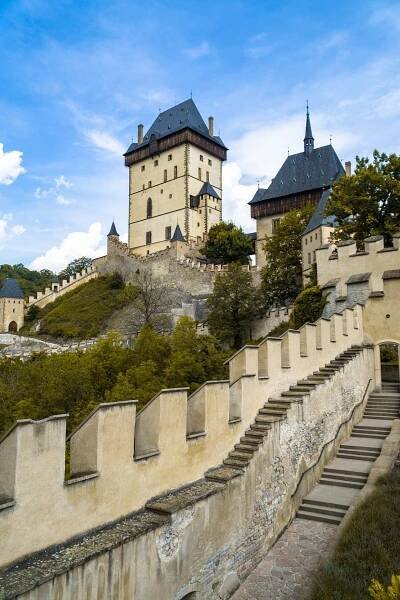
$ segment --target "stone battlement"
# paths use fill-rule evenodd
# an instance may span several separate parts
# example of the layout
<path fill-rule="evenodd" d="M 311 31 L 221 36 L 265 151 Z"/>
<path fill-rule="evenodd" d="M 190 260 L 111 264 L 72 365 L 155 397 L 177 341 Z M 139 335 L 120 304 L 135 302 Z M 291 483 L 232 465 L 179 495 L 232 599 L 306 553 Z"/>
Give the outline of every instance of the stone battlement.
<path fill-rule="evenodd" d="M 99 405 L 70 436 L 71 477 L 65 481 L 66 415 L 58 415 L 39 421 L 25 420 L 17 422 L 0 441 L 0 533 L 3 543 L 0 549 L 0 564 L 4 565 L 26 555 L 112 521 L 141 508 L 149 498 L 197 480 L 209 469 L 221 463 L 233 446 L 245 432 L 268 397 L 274 397 L 319 367 L 324 366 L 347 348 L 363 343 L 363 309 L 358 305 L 328 319 L 320 319 L 314 324 L 306 324 L 298 331 L 289 330 L 282 338 L 265 338 L 259 345 L 245 346 L 229 359 L 229 380 L 207 382 L 189 396 L 186 388 L 162 390 L 137 415 L 135 400 Z M 41 523 L 26 536 L 26 523 Z"/>
<path fill-rule="evenodd" d="M 51 288 L 47 288 L 42 292 L 37 292 L 36 296 L 29 296 L 26 306 L 27 310 L 33 306 L 37 306 L 38 308 L 42 308 L 48 304 L 55 301 L 57 298 L 74 289 L 80 285 L 98 277 L 98 274 L 94 266 L 91 266 L 86 269 L 83 269 L 81 272 L 71 276 L 68 279 L 64 279 L 61 284 L 53 284 Z"/>
<path fill-rule="evenodd" d="M 342 294 L 346 295 L 346 285 L 351 282 L 351 277 L 360 274 L 365 274 L 371 281 L 371 291 L 381 291 L 382 277 L 384 271 L 400 269 L 400 233 L 393 235 L 393 247 L 385 248 L 383 236 L 376 236 L 364 239 L 364 251 L 357 251 L 356 243 L 352 240 L 341 241 L 336 244 L 326 244 L 316 251 L 318 284 L 322 286 L 334 280 L 340 280 L 343 287 Z"/>

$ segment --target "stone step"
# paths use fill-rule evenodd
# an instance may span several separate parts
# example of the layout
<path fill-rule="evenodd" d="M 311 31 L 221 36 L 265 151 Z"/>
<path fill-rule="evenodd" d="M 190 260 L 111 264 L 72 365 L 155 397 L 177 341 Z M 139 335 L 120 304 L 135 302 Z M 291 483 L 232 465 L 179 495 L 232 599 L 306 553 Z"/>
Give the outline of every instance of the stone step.
<path fill-rule="evenodd" d="M 307 386 L 301 385 L 303 386 L 297 385 L 291 385 L 289 389 L 290 392 L 295 392 L 300 394 L 301 395 L 309 395 L 310 393 L 310 388 Z"/>
<path fill-rule="evenodd" d="M 359 460 L 373 462 L 376 460 L 376 457 L 360 455 L 350 454 L 347 452 L 342 452 L 338 451 L 336 458 L 348 459 L 355 460 Z"/>
<path fill-rule="evenodd" d="M 245 452 L 234 450 L 233 450 L 229 452 L 228 457 L 233 459 L 247 463 L 251 460 L 251 455 Z"/>
<path fill-rule="evenodd" d="M 229 466 L 241 469 L 245 469 L 249 463 L 250 462 L 245 463 L 232 458 L 227 457 L 229 458 L 223 460 L 223 464 Z"/>
<path fill-rule="evenodd" d="M 346 512 L 346 510 L 331 509 L 320 507 L 322 508 L 319 508 L 315 506 L 310 506 L 302 504 L 299 510 L 303 512 L 310 512 L 316 514 L 321 514 L 329 516 L 334 516 L 342 519 L 344 516 Z"/>
<path fill-rule="evenodd" d="M 290 397 L 297 398 L 301 399 L 304 396 L 310 395 L 310 393 L 309 391 L 305 392 L 285 391 L 286 392 L 282 392 L 281 395 L 283 397 Z"/>
<path fill-rule="evenodd" d="M 247 454 L 248 454 L 250 458 L 253 454 L 253 453 L 257 451 L 257 446 L 251 445 L 253 444 L 242 443 L 238 443 L 234 445 L 234 449 L 239 452 Z"/>
<path fill-rule="evenodd" d="M 314 381 L 310 378 L 311 379 L 307 379 L 299 380 L 297 383 L 298 386 L 302 386 L 302 387 L 306 386 L 312 389 L 319 385 L 319 381 L 317 380 Z"/>
<path fill-rule="evenodd" d="M 368 478 L 368 473 L 365 473 L 357 471 L 352 471 L 341 469 L 331 468 L 327 467 L 324 469 L 324 473 L 326 472 L 334 474 L 350 475 L 351 476 L 364 478 L 364 479 Z"/>
<path fill-rule="evenodd" d="M 240 438 L 240 442 L 246 444 L 251 445 L 255 445 L 253 446 L 257 447 L 261 444 L 262 444 L 264 436 L 262 434 L 260 435 L 252 435 L 248 432 L 246 431 L 245 435 Z"/>
<path fill-rule="evenodd" d="M 340 446 L 341 449 L 363 451 L 371 452 L 380 454 L 380 448 L 377 448 L 369 446 L 354 445 L 346 443 Z"/>
<path fill-rule="evenodd" d="M 364 417 L 376 420 L 383 420 L 385 421 L 393 419 L 391 418 L 393 417 L 382 415 L 365 415 L 364 413 Z"/>
<path fill-rule="evenodd" d="M 319 484 L 324 485 L 336 486 L 341 487 L 356 489 L 361 489 L 365 486 L 365 482 L 353 482 L 344 480 L 336 479 L 325 477 L 321 477 L 320 481 L 319 479 Z"/>
<path fill-rule="evenodd" d="M 389 427 L 371 426 L 365 425 L 355 425 L 352 430 L 358 430 L 363 431 L 361 430 L 370 431 L 379 431 L 387 433 L 389 433 L 392 429 Z"/>
<path fill-rule="evenodd" d="M 321 480 L 328 481 L 333 481 L 349 483 L 355 483 L 364 486 L 368 478 L 364 476 L 359 477 L 355 475 L 346 475 L 336 474 L 324 471 L 321 476 Z"/>
<path fill-rule="evenodd" d="M 282 420 L 281 417 L 276 416 L 258 415 L 257 415 L 255 419 L 255 422 L 259 424 L 264 424 L 273 423 L 277 421 Z"/>
<path fill-rule="evenodd" d="M 271 426 L 264 422 L 265 423 L 254 423 L 250 425 L 250 431 L 254 433 L 252 434 L 255 435 L 255 433 L 259 433 L 265 437 L 268 433 L 271 428 Z"/>
<path fill-rule="evenodd" d="M 287 409 L 280 409 L 273 407 L 266 407 L 260 409 L 258 414 L 263 415 L 270 415 L 279 416 L 286 415 Z"/>
<path fill-rule="evenodd" d="M 330 523 L 330 524 L 339 525 L 341 521 L 341 517 L 325 516 L 318 513 L 306 512 L 299 509 L 296 515 L 297 518 L 316 521 Z"/>
<path fill-rule="evenodd" d="M 382 440 L 386 439 L 387 435 L 388 434 L 382 434 L 380 435 L 376 434 L 374 435 L 370 433 L 358 433 L 353 431 L 351 435 L 352 435 L 352 437 L 360 438 L 373 439 L 380 439 Z"/>
<path fill-rule="evenodd" d="M 340 504 L 336 503 L 332 503 L 327 501 L 319 500 L 313 500 L 306 498 L 304 498 L 302 504 L 305 504 L 313 506 L 323 506 L 329 508 L 335 508 L 343 510 L 345 512 L 349 509 L 349 505 Z"/>

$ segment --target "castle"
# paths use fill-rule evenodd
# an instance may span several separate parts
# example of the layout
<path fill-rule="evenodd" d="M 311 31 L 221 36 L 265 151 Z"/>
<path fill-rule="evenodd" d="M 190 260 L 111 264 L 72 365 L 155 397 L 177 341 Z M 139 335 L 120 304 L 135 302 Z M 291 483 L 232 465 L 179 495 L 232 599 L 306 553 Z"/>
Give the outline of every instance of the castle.
<path fill-rule="evenodd" d="M 288 526 L 327 465 L 361 419 L 370 397 L 383 397 L 380 346 L 388 342 L 400 345 L 400 234 L 393 235 L 393 248 L 385 248 L 381 235 L 366 239 L 361 253 L 352 240 L 333 245 L 323 242 L 334 222 L 323 214 L 332 181 L 345 174 L 331 146 L 314 150 L 310 120 L 307 114 L 304 152 L 288 158 L 268 190 L 260 190 L 250 204 L 257 220 L 258 256 L 262 236 L 284 212 L 311 199 L 317 207 L 303 236 L 304 271 L 316 262 L 318 283 L 328 296 L 322 318 L 278 337 L 266 337 L 258 344 L 246 345 L 228 359 L 229 378 L 205 383 L 189 396 L 186 388 L 162 390 L 138 413 L 134 399 L 97 406 L 66 439 L 66 415 L 55 415 L 41 421 L 20 420 L 0 439 L 0 599 L 106 599 L 227 600 Z M 197 243 L 205 239 L 209 225 L 208 214 L 220 220 L 222 192 L 216 173 L 204 182 L 198 164 L 210 160 L 219 168 L 227 150 L 213 134 L 212 121 L 206 130 L 189 102 L 187 115 L 171 110 L 143 136 L 140 127 L 138 142 L 129 148 L 125 157 L 130 169 L 130 225 L 128 245 L 121 242 L 114 222 L 108 235 L 107 255 L 94 261 L 94 267 L 29 301 L 43 304 L 94 276 L 116 270 L 128 281 L 138 269 L 147 268 L 187 292 L 205 293 L 224 266 L 203 264 L 198 258 Z M 13 282 L 4 283 L 0 299 L 9 326 L 24 305 Z M 358 428 L 362 444 L 388 430 L 369 424 Z M 65 455 L 68 443 L 71 476 L 65 479 Z M 393 426 L 389 446 L 399 449 Z M 390 452 L 381 458 L 387 466 L 395 460 Z M 166 182 L 157 179 L 167 164 Z"/>

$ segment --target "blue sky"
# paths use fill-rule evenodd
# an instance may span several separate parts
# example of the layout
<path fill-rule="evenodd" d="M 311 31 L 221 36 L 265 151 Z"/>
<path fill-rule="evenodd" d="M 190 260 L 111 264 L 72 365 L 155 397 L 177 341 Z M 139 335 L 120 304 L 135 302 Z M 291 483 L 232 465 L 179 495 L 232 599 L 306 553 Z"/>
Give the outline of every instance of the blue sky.
<path fill-rule="evenodd" d="M 295 1 L 287 2 L 218 0 L 153 2 L 88 0 L 2 0 L 0 4 L 0 221 L 0 261 L 61 269 L 67 261 L 83 254 L 98 255 L 104 252 L 105 237 L 113 217 L 121 234 L 127 234 L 127 174 L 121 155 L 135 135 L 137 124 L 142 121 L 147 129 L 158 112 L 192 95 L 205 119 L 211 114 L 215 116 L 215 128 L 230 149 L 224 171 L 224 215 L 249 230 L 254 229 L 247 205 L 258 183 L 266 186 L 288 153 L 300 151 L 304 134 L 305 102 L 308 97 L 316 146 L 329 143 L 329 134 L 341 160 L 354 160 L 355 154 L 370 154 L 375 147 L 388 152 L 400 152 L 400 3 L 345 1 L 329 2 Z"/>

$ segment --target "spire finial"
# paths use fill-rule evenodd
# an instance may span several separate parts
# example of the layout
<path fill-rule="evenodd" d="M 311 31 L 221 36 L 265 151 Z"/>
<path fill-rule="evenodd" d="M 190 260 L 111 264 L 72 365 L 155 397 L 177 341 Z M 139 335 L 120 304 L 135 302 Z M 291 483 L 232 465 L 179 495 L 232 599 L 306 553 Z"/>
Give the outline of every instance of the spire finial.
<path fill-rule="evenodd" d="M 311 153 L 314 149 L 314 139 L 312 134 L 310 118 L 309 111 L 309 105 L 308 100 L 307 98 L 306 105 L 306 125 L 304 143 L 304 152 L 307 154 Z"/>

